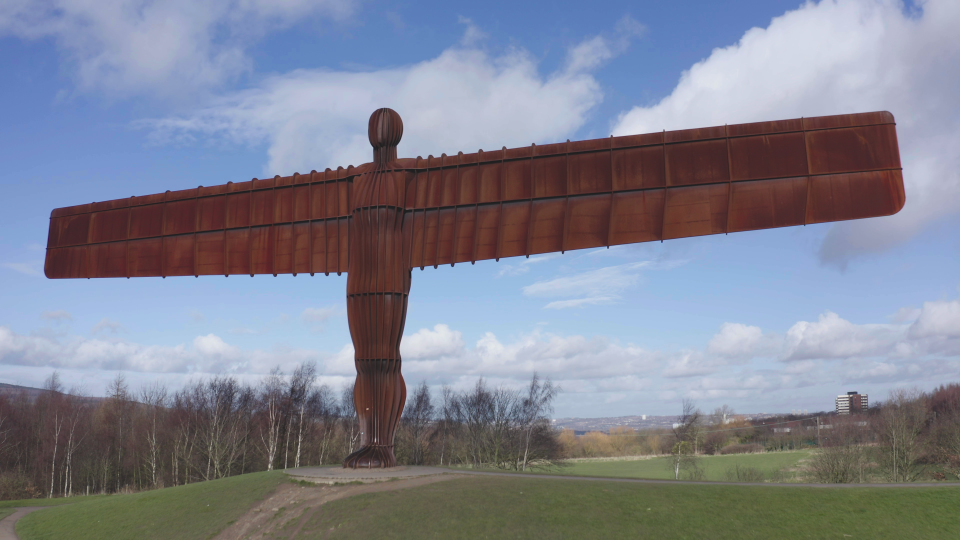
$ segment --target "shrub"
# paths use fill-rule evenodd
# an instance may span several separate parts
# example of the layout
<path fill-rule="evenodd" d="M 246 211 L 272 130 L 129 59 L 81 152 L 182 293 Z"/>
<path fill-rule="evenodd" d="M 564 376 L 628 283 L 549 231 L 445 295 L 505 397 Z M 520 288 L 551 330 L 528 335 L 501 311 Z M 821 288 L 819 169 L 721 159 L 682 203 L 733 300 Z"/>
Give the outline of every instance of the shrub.
<path fill-rule="evenodd" d="M 13 500 L 38 498 L 42 496 L 41 491 L 24 475 L 11 472 L 0 473 L 0 500 Z"/>
<path fill-rule="evenodd" d="M 726 474 L 726 480 L 733 482 L 740 482 L 759 483 L 764 481 L 764 475 L 762 471 L 756 468 L 750 467 L 742 467 L 738 464 L 733 468 L 727 469 Z"/>
<path fill-rule="evenodd" d="M 718 453 L 722 455 L 732 454 L 753 453 L 759 453 L 764 451 L 763 445 L 754 443 L 752 444 L 735 444 L 726 446 L 720 449 Z"/>

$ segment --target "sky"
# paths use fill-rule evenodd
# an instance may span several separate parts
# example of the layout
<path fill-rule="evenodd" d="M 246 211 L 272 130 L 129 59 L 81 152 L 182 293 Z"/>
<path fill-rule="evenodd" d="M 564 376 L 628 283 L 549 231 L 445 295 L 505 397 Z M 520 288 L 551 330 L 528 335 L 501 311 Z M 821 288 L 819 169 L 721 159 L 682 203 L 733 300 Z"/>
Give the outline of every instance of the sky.
<path fill-rule="evenodd" d="M 0 191 L 0 382 L 38 387 L 56 369 L 69 388 L 101 396 L 108 381 L 121 372 L 133 388 L 159 380 L 173 388 L 215 374 L 230 374 L 252 383 L 276 366 L 289 373 L 299 362 L 317 362 L 321 383 L 339 387 L 354 377 L 343 276 L 220 277 L 114 280 L 46 280 L 42 270 L 50 209 L 57 207 L 367 162 L 366 120 L 376 107 L 392 107 L 406 124 L 398 154 L 405 157 L 777 119 L 886 110 L 896 117 L 907 202 L 893 217 L 732 234 L 415 271 L 402 351 L 406 382 L 467 389 L 481 376 L 493 384 L 520 388 L 535 371 L 561 385 L 554 416 L 677 415 L 684 397 L 706 410 L 725 404 L 742 413 L 832 410 L 835 395 L 855 390 L 881 401 L 893 387 L 929 388 L 960 380 L 960 169 L 960 3 L 955 0 L 863 0 L 700 2 L 487 2 L 479 4 L 361 0 L 111 0 L 8 0 L 0 4 Z"/>

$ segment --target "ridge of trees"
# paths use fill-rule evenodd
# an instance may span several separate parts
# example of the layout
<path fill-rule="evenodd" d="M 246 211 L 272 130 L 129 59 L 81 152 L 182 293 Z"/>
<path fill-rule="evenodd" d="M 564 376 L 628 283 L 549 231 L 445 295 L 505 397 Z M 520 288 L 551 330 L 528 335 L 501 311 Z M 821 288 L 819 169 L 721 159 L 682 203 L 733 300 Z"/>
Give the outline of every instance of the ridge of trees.
<path fill-rule="evenodd" d="M 91 398 L 78 391 L 66 391 L 58 373 L 54 371 L 41 389 L 30 393 L 26 389 L 0 394 L 0 500 L 125 492 L 186 484 L 256 471 L 338 463 L 356 448 L 362 439 L 354 409 L 352 383 L 340 388 L 317 384 L 316 365 L 305 362 L 286 375 L 278 367 L 251 386 L 225 374 L 193 381 L 174 391 L 157 382 L 133 391 L 122 373 L 110 382 L 104 398 Z M 490 386 L 483 378 L 465 392 L 443 387 L 436 405 L 425 382 L 413 388 L 396 435 L 395 451 L 400 464 L 444 464 L 522 470 L 557 458 L 561 454 L 557 435 L 548 418 L 558 387 L 534 375 L 524 390 Z"/>

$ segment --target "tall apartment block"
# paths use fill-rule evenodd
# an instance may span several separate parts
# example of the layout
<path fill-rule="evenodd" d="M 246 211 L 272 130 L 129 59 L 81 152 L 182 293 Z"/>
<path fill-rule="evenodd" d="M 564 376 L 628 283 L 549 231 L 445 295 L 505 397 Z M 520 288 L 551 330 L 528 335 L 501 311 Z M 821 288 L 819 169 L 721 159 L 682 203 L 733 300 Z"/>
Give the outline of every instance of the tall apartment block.
<path fill-rule="evenodd" d="M 868 408 L 868 394 L 858 394 L 855 390 L 844 395 L 837 396 L 836 401 L 836 412 L 839 414 L 846 414 L 866 412 Z"/>

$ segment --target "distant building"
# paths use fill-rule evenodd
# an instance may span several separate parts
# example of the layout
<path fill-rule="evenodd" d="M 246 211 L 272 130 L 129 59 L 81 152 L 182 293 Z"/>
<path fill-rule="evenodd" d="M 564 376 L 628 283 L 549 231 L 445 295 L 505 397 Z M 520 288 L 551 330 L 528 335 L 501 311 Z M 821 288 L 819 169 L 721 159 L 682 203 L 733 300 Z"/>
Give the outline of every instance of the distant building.
<path fill-rule="evenodd" d="M 868 408 L 868 394 L 859 394 L 855 391 L 851 391 L 844 395 L 837 396 L 836 401 L 836 414 L 847 414 L 865 412 Z"/>

